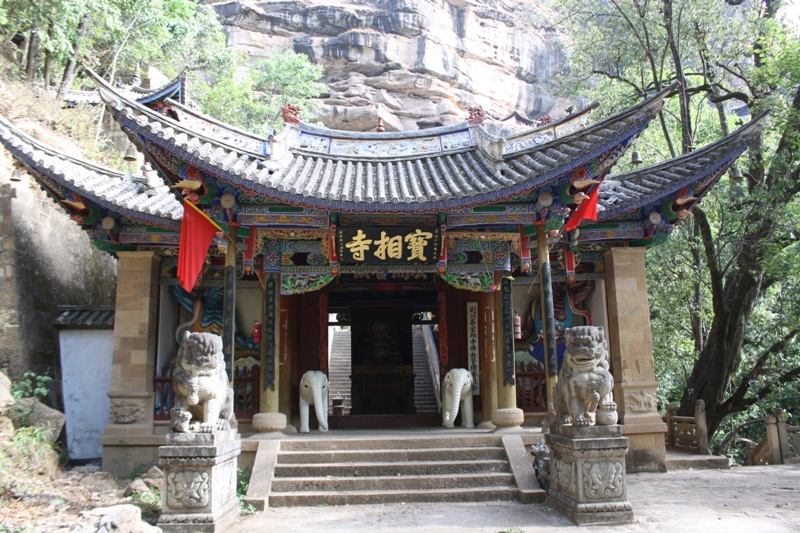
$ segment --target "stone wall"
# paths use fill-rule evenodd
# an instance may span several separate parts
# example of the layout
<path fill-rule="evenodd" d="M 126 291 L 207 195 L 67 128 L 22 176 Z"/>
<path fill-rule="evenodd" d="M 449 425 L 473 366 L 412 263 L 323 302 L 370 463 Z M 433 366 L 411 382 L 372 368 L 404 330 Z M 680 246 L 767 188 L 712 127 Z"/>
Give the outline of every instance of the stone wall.
<path fill-rule="evenodd" d="M 60 305 L 114 305 L 117 263 L 113 256 L 94 248 L 83 230 L 23 172 L 21 182 L 11 183 L 11 156 L 3 150 L 0 154 L 0 304 L 0 369 L 13 380 L 29 370 L 39 373 L 49 372 L 60 383 L 58 334 L 52 323 L 58 315 Z"/>
<path fill-rule="evenodd" d="M 408 131 L 450 124 L 465 120 L 467 107 L 481 104 L 492 119 L 504 118 L 515 110 L 533 119 L 548 114 L 560 116 L 560 110 L 568 105 L 553 98 L 553 77 L 568 67 L 565 38 L 550 26 L 551 13 L 531 0 L 512 2 L 485 0 L 341 0 L 330 2 L 317 0 L 270 2 L 240 0 L 215 4 L 215 9 L 228 34 L 228 43 L 254 57 L 264 56 L 272 50 L 289 48 L 308 55 L 312 62 L 323 65 L 329 93 L 320 100 L 319 118 L 327 127 L 356 131 L 374 130 L 378 117 L 383 118 L 387 131 Z"/>

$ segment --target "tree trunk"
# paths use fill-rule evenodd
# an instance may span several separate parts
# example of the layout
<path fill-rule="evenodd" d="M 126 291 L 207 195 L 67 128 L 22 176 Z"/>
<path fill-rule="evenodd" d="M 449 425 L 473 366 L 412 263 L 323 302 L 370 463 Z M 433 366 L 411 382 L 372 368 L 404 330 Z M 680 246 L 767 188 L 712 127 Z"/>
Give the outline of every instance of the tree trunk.
<path fill-rule="evenodd" d="M 19 47 L 20 53 L 18 64 L 19 68 L 23 68 L 26 64 L 27 60 L 28 46 L 29 36 L 24 33 L 22 42 Z"/>
<path fill-rule="evenodd" d="M 43 82 L 45 91 L 49 91 L 52 71 L 52 54 L 50 47 L 52 44 L 54 36 L 54 22 L 51 17 L 48 21 L 49 25 L 48 30 L 48 46 L 45 51 L 45 57 L 43 77 Z"/>
<path fill-rule="evenodd" d="M 737 258 L 735 267 L 722 283 L 711 227 L 703 211 L 695 207 L 694 213 L 706 251 L 707 264 L 712 279 L 711 288 L 714 316 L 707 342 L 696 360 L 678 412 L 683 416 L 692 416 L 697 399 L 705 400 L 709 435 L 713 434 L 726 415 L 745 407 L 732 404 L 725 404 L 726 391 L 740 363 L 742 346 L 747 327 L 758 296 L 761 292 L 765 268 L 764 263 L 765 243 L 772 233 L 772 221 L 768 219 L 759 221 L 751 220 L 750 230 L 743 238 L 744 245 Z"/>
<path fill-rule="evenodd" d="M 81 42 L 84 34 L 88 28 L 89 15 L 87 12 L 81 19 L 78 25 L 76 34 L 76 39 L 73 45 L 73 52 L 65 67 L 58 93 L 59 99 L 63 99 L 66 93 L 69 89 L 76 74 L 75 70 L 81 49 Z"/>
<path fill-rule="evenodd" d="M 29 81 L 34 80 L 37 70 L 38 46 L 39 42 L 38 31 L 34 30 L 31 33 L 28 43 L 28 48 L 26 64 L 26 75 Z"/>

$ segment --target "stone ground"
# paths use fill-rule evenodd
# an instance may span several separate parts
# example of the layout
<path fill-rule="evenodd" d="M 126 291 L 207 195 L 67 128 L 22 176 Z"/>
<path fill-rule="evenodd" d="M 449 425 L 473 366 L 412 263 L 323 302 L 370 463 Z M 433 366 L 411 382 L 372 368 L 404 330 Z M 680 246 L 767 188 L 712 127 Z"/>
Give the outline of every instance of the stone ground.
<path fill-rule="evenodd" d="M 97 518 L 81 514 L 93 508 L 131 503 L 130 499 L 122 497 L 126 482 L 122 482 L 105 472 L 99 471 L 99 464 L 59 471 L 54 477 L 21 472 L 15 473 L 13 481 L 8 482 L 0 495 L 0 531 L 4 531 L 3 525 L 11 531 L 24 531 L 26 527 L 35 532 L 49 532 L 62 531 L 95 533 Z"/>
<path fill-rule="evenodd" d="M 257 531 L 348 533 L 356 531 L 375 533 L 496 533 L 508 531 L 516 533 L 532 533 L 554 530 L 589 531 L 593 533 L 654 532 L 752 533 L 757 532 L 779 533 L 800 531 L 800 465 L 785 466 L 743 467 L 727 470 L 694 470 L 676 471 L 663 474 L 637 474 L 628 476 L 628 492 L 635 516 L 635 523 L 628 525 L 579 527 L 546 506 L 538 504 L 526 505 L 513 502 L 492 502 L 477 504 L 404 504 L 302 508 L 270 508 L 263 512 L 241 517 L 227 529 L 227 533 L 241 533 Z"/>

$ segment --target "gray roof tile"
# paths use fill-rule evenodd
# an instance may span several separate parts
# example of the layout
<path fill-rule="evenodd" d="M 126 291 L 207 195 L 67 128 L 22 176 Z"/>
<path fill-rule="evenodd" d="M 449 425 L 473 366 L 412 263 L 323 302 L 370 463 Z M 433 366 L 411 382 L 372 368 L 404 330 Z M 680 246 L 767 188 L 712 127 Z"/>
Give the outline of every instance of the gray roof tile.
<path fill-rule="evenodd" d="M 54 325 L 58 327 L 67 328 L 112 328 L 114 325 L 115 311 L 113 306 L 61 306 L 62 313 L 54 320 Z"/>
<path fill-rule="evenodd" d="M 526 192 L 558 178 L 582 162 L 598 156 L 638 132 L 663 107 L 663 99 L 672 92 L 671 88 L 644 102 L 601 122 L 554 139 L 552 135 L 540 145 L 519 141 L 499 159 L 492 154 L 499 154 L 506 140 L 492 137 L 482 128 L 463 124 L 411 133 L 358 133 L 329 130 L 308 125 L 288 126 L 276 136 L 271 148 L 280 158 L 270 161 L 266 148 L 260 155 L 254 144 L 266 140 L 237 130 L 235 135 L 219 134 L 220 124 L 184 108 L 176 121 L 128 99 L 107 85 L 100 89 L 101 96 L 125 127 L 142 132 L 164 148 L 190 160 L 203 161 L 206 170 L 229 179 L 234 174 L 237 185 L 282 201 L 324 209 L 377 211 L 381 212 L 441 210 L 443 201 L 455 208 L 497 201 Z"/>
<path fill-rule="evenodd" d="M 750 141 L 758 135 L 761 121 L 767 114 L 764 113 L 753 118 L 750 122 L 724 138 L 703 148 L 659 164 L 612 176 L 607 177 L 600 186 L 598 203 L 602 207 L 598 215 L 599 220 L 612 219 L 623 212 L 642 207 L 675 195 L 685 188 L 698 183 L 702 183 L 702 190 L 694 193 L 701 193 L 708 189 L 710 184 L 702 181 L 704 177 L 725 171 L 746 148 Z"/>
<path fill-rule="evenodd" d="M 0 117 L 0 142 L 18 159 L 25 163 L 32 171 L 44 173 L 64 186 L 99 206 L 143 222 L 164 226 L 179 226 L 183 211 L 183 207 L 168 186 L 162 182 L 157 186 L 148 188 L 134 182 L 125 181 L 123 173 L 96 165 L 90 162 L 71 157 L 46 147 L 16 128 L 3 117 Z"/>

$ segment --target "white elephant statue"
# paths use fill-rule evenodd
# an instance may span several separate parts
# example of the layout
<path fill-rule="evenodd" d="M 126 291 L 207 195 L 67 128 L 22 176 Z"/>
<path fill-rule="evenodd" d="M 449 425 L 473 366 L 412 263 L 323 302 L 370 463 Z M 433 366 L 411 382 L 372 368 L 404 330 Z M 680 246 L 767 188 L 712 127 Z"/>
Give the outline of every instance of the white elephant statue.
<path fill-rule="evenodd" d="M 469 429 L 474 428 L 472 391 L 473 383 L 472 376 L 468 370 L 459 368 L 449 370 L 442 382 L 442 425 L 450 429 L 454 428 L 454 423 L 459 411 L 460 406 L 462 410 L 462 427 Z"/>
<path fill-rule="evenodd" d="M 326 375 L 319 371 L 308 371 L 302 377 L 300 381 L 299 391 L 300 417 L 300 433 L 309 433 L 309 405 L 314 405 L 320 431 L 324 432 L 328 430 L 328 379 Z"/>

